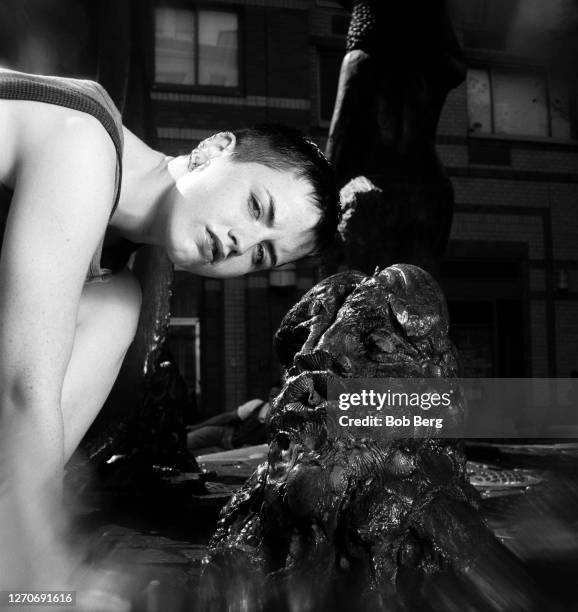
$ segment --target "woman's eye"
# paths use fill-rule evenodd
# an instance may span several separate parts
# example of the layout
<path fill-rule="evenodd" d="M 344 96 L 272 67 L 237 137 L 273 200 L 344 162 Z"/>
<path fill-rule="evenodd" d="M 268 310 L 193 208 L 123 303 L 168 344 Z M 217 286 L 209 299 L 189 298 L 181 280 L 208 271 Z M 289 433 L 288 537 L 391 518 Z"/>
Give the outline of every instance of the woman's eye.
<path fill-rule="evenodd" d="M 251 214 L 257 219 L 259 219 L 261 215 L 261 207 L 257 199 L 252 195 L 249 201 L 249 205 L 251 210 Z"/>
<path fill-rule="evenodd" d="M 263 264 L 265 260 L 265 249 L 263 245 L 258 243 L 257 247 L 255 259 L 255 265 L 258 266 L 263 265 Z"/>

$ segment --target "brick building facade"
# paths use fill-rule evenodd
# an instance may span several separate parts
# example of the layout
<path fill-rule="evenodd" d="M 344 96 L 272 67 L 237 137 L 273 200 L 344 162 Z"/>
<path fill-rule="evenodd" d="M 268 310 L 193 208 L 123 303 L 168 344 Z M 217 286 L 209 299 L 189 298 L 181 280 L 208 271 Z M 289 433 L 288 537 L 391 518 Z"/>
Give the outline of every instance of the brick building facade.
<path fill-rule="evenodd" d="M 578 368 L 578 154 L 575 120 L 568 83 L 560 85 L 527 41 L 544 41 L 560 21 L 538 12 L 551 2 L 536 0 L 525 4 L 539 13 L 525 15 L 514 0 L 465 0 L 456 4 L 455 21 L 468 61 L 468 79 L 448 97 L 438 128 L 438 150 L 455 188 L 456 207 L 442 283 L 450 305 L 454 338 L 462 353 L 466 376 L 568 376 Z M 232 129 L 256 122 L 279 122 L 297 126 L 324 147 L 349 18 L 337 2 L 326 0 L 216 0 L 206 1 L 156 0 L 156 82 L 151 93 L 159 149 L 173 154 L 186 152 L 202 138 L 222 129 Z M 190 384 L 199 376 L 203 415 L 214 413 L 264 393 L 279 374 L 271 349 L 271 337 L 284 313 L 317 279 L 315 262 L 304 262 L 282 276 L 264 273 L 236 280 L 191 279 L 178 272 L 173 301 L 173 343 Z M 190 354 L 194 331 L 201 333 L 196 356 Z"/>

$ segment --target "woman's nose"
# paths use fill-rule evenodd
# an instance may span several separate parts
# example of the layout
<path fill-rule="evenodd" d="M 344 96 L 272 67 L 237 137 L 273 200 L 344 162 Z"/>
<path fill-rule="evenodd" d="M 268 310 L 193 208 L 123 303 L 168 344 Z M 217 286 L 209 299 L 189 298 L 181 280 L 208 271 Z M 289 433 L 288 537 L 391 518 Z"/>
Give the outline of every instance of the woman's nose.
<path fill-rule="evenodd" d="M 229 241 L 229 249 L 227 256 L 232 255 L 241 255 L 254 246 L 259 242 L 256 232 L 253 232 L 247 229 L 243 230 L 237 229 L 230 229 L 228 233 Z"/>

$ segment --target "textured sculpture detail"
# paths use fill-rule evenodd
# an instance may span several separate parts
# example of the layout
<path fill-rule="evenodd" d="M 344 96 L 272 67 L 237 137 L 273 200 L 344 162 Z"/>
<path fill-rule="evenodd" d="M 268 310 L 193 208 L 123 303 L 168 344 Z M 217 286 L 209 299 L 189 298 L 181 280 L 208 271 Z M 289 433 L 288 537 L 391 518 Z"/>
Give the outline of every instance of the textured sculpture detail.
<path fill-rule="evenodd" d="M 291 609 L 381 609 L 402 609 L 424 595 L 416 585 L 451 568 L 466 568 L 487 534 L 477 514 L 474 494 L 466 479 L 464 458 L 456 446 L 445 441 L 429 439 L 382 440 L 360 439 L 347 433 L 333 437 L 327 433 L 328 414 L 336 408 L 327 399 L 327 382 L 333 377 L 452 378 L 458 376 L 455 352 L 449 339 L 446 303 L 436 283 L 426 272 L 414 266 L 399 264 L 367 277 L 358 272 L 346 272 L 330 277 L 313 288 L 288 312 L 275 338 L 279 357 L 290 377 L 275 402 L 270 421 L 271 442 L 268 459 L 225 507 L 211 545 L 207 578 L 225 577 L 218 596 L 239 600 L 239 586 L 251 610 L 272 609 L 284 602 Z M 458 420 L 463 409 L 459 402 L 445 416 Z"/>

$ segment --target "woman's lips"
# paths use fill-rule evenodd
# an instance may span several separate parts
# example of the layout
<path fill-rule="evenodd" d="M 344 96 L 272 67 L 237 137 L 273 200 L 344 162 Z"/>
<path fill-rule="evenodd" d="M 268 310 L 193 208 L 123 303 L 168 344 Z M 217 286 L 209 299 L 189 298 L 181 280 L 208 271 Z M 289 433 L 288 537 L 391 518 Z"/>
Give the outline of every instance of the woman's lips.
<path fill-rule="evenodd" d="M 205 229 L 205 240 L 202 246 L 202 253 L 206 262 L 209 263 L 217 263 L 223 259 L 223 254 L 222 245 L 217 235 L 208 229 Z"/>
<path fill-rule="evenodd" d="M 203 244 L 202 252 L 205 260 L 208 263 L 213 263 L 215 256 L 215 242 L 211 234 L 208 230 L 205 230 L 205 240 Z"/>

